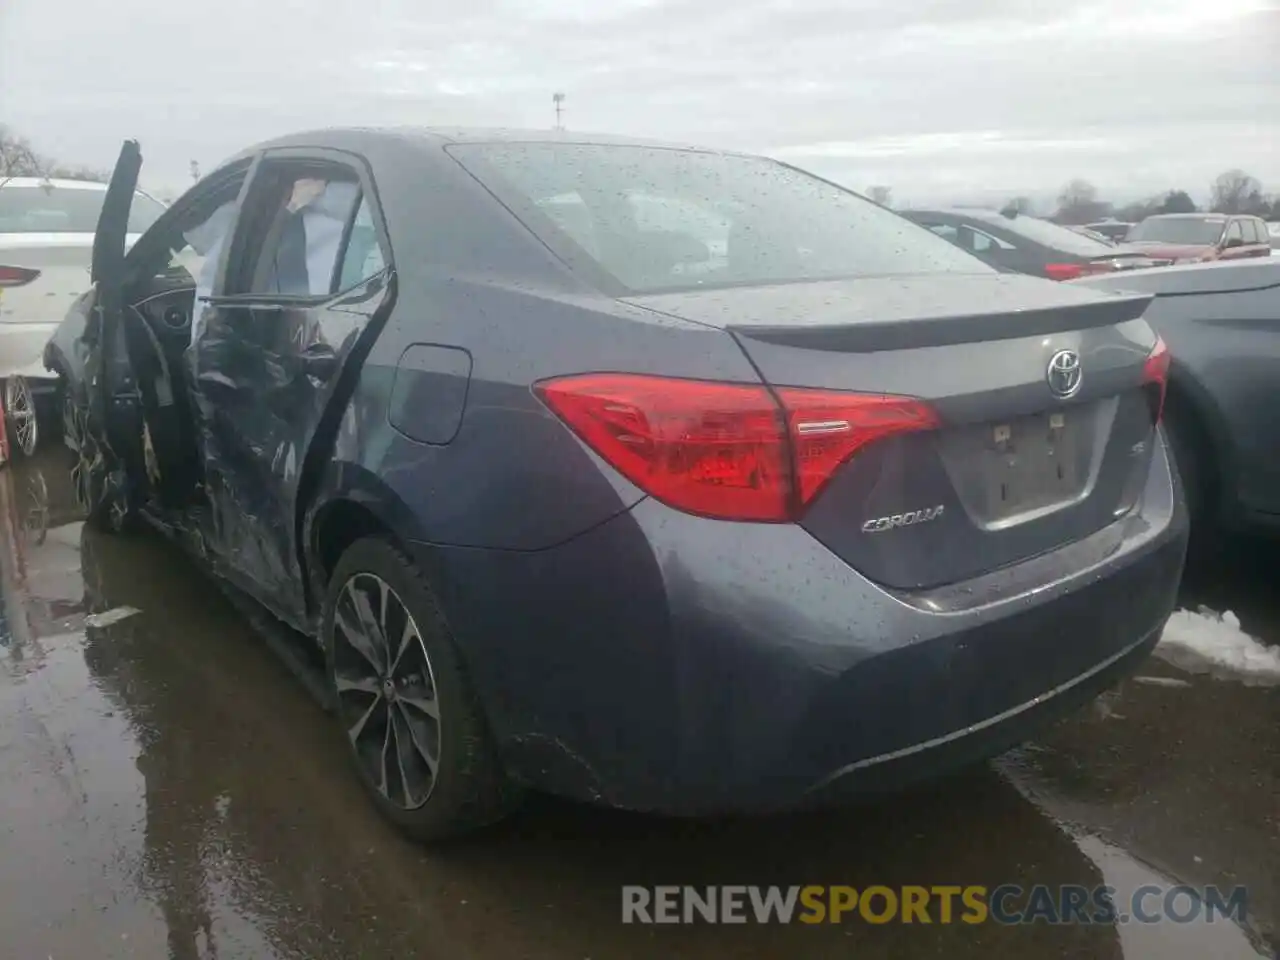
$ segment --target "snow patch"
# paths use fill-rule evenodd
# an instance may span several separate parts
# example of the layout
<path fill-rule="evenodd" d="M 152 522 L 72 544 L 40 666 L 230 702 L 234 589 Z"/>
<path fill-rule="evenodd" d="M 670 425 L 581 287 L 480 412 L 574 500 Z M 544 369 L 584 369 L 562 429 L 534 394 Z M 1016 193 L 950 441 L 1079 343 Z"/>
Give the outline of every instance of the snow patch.
<path fill-rule="evenodd" d="M 1219 613 L 1202 606 L 1197 611 L 1177 610 L 1170 617 L 1155 652 L 1162 659 L 1189 672 L 1232 675 L 1247 682 L 1262 684 L 1280 684 L 1280 648 L 1269 646 L 1244 632 L 1237 617 L 1230 611 Z"/>

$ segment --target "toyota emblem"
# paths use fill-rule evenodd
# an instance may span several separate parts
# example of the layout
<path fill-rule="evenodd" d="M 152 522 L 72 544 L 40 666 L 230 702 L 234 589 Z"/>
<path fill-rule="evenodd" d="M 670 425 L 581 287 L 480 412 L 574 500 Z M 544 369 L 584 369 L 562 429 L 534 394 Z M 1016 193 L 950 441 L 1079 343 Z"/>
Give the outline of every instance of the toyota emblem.
<path fill-rule="evenodd" d="M 1046 372 L 1046 379 L 1049 387 L 1054 396 L 1060 399 L 1067 399 L 1073 396 L 1079 391 L 1082 380 L 1082 369 L 1079 355 L 1072 350 L 1062 350 L 1055 353 L 1049 361 Z"/>

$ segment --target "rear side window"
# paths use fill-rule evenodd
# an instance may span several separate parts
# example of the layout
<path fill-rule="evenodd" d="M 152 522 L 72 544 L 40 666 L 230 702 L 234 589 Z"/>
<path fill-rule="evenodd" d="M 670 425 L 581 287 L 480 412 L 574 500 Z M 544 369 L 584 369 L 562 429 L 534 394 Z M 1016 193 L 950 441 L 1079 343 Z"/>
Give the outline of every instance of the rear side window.
<path fill-rule="evenodd" d="M 11 183 L 0 185 L 0 233 L 95 233 L 98 219 L 106 193 L 105 185 L 15 185 Z M 128 227 L 129 234 L 143 233 L 164 211 L 166 207 L 143 193 L 136 193 L 133 200 Z"/>
<path fill-rule="evenodd" d="M 349 251 L 349 240 L 355 236 L 357 211 L 365 210 L 365 226 L 373 228 L 357 177 L 347 170 L 307 170 L 279 176 L 270 192 L 272 200 L 260 207 L 248 228 L 246 250 L 253 262 L 248 273 L 229 278 L 227 291 L 317 297 L 336 292 L 346 275 L 360 273 L 371 252 L 367 246 L 370 231 L 362 229 L 358 239 L 359 251 Z M 376 233 L 372 245 L 377 248 Z"/>
<path fill-rule="evenodd" d="M 448 152 L 509 206 L 536 235 L 571 262 L 584 255 L 624 290 L 635 293 L 860 277 L 948 273 L 988 273 L 991 268 L 917 225 L 862 198 L 802 172 L 762 158 L 638 146 L 558 143 L 478 143 L 450 145 Z"/>
<path fill-rule="evenodd" d="M 1113 250 L 1107 244 L 1076 232 L 1065 227 L 1039 218 L 1024 216 L 1006 218 L 1001 224 L 1002 229 L 1054 250 L 1084 257 L 1096 257 L 1110 255 Z"/>
<path fill-rule="evenodd" d="M 370 206 L 367 197 L 362 197 L 351 226 L 349 236 L 342 257 L 338 280 L 334 291 L 346 290 L 381 272 L 386 266 L 379 242 Z"/>
<path fill-rule="evenodd" d="M 971 225 L 967 224 L 960 228 L 959 234 L 960 244 L 963 248 L 971 250 L 977 254 L 984 254 L 999 250 L 1010 250 L 1017 249 L 1016 245 L 1010 243 L 993 236 Z"/>
<path fill-rule="evenodd" d="M 1241 220 L 1232 220 L 1228 226 L 1225 236 L 1225 241 L 1229 242 L 1233 240 L 1244 240 Z"/>
<path fill-rule="evenodd" d="M 930 231 L 954 244 L 958 244 L 958 231 L 956 227 L 950 224 L 930 223 L 923 223 Z"/>

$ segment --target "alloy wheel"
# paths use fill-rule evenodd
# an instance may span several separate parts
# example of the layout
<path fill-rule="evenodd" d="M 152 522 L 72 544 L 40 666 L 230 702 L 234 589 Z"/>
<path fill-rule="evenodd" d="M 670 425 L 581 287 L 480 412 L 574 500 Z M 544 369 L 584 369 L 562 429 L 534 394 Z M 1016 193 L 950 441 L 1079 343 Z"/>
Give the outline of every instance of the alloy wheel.
<path fill-rule="evenodd" d="M 337 597 L 332 620 L 332 665 L 338 712 L 358 760 L 369 781 L 389 803 L 402 810 L 420 809 L 428 800 L 435 784 L 440 758 L 440 714 L 432 665 L 416 622 L 399 595 L 381 577 L 359 572 L 348 579 Z"/>
<path fill-rule="evenodd" d="M 28 456 L 35 452 L 38 440 L 38 431 L 35 406 L 28 383 L 23 376 L 14 375 L 7 378 L 5 386 L 5 412 L 9 419 L 11 438 L 22 451 Z"/>

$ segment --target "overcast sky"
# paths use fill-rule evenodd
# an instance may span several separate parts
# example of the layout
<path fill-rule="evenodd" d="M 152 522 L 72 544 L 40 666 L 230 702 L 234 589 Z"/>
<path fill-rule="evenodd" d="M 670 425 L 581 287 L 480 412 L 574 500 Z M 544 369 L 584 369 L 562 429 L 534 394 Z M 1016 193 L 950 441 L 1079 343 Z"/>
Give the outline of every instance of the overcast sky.
<path fill-rule="evenodd" d="M 970 199 L 989 193 L 1053 195 L 1073 175 L 1091 179 L 1109 196 L 1126 199 L 1175 185 L 1205 196 L 1212 177 L 1229 166 L 1244 167 L 1280 193 L 1280 0 L 522 0 L 305 0 L 222 0 L 205 4 L 148 0 L 0 0 L 0 118 L 64 161 L 109 166 L 122 136 L 142 140 L 145 184 L 182 187 L 192 158 L 206 168 L 242 147 L 280 132 L 333 124 L 411 123 L 551 127 L 553 91 L 565 92 L 567 128 L 632 134 L 762 151 L 810 167 L 859 189 L 886 183 L 900 200 Z"/>

